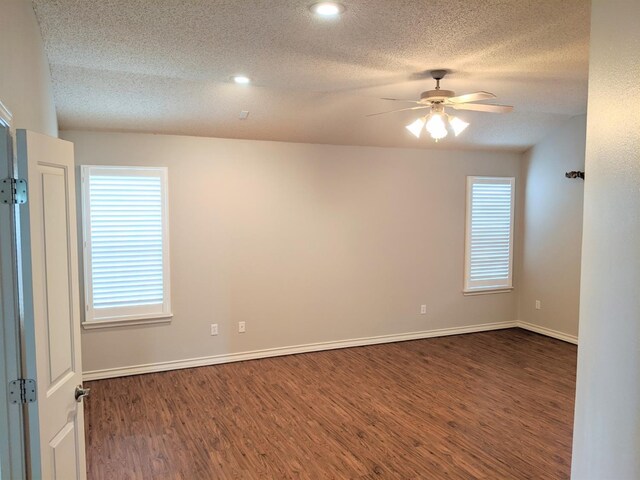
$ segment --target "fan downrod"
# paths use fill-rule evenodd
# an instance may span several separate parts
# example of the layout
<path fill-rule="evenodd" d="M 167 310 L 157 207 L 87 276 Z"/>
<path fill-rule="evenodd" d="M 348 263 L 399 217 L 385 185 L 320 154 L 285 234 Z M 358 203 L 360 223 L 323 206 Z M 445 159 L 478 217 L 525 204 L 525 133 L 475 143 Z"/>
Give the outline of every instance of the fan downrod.
<path fill-rule="evenodd" d="M 442 69 L 438 69 L 436 70 L 431 70 L 430 73 L 433 79 L 436 80 L 436 90 L 440 90 L 440 80 L 441 80 L 445 77 L 448 72 L 447 70 Z"/>

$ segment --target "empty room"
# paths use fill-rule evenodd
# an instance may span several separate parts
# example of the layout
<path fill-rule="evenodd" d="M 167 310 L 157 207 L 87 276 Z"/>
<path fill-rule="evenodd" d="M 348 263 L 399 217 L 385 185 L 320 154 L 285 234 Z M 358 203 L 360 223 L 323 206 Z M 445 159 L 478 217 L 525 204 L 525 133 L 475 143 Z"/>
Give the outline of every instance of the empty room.
<path fill-rule="evenodd" d="M 0 0 L 0 429 L 0 480 L 221 479 L 533 479 L 640 480 L 640 110 L 640 3 L 636 0 L 386 0 Z"/>

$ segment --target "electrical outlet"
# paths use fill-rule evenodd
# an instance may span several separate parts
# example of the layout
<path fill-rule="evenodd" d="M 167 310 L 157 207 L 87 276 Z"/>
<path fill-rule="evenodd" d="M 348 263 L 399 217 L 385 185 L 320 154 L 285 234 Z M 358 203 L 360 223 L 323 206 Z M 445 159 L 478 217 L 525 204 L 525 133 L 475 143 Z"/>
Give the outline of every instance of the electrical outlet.
<path fill-rule="evenodd" d="M 242 321 L 238 323 L 238 332 L 241 333 L 245 333 L 246 331 L 246 325 L 244 321 Z"/>
<path fill-rule="evenodd" d="M 420 311 L 421 312 L 419 313 L 423 315 L 427 313 L 427 305 L 421 305 Z"/>
<path fill-rule="evenodd" d="M 218 324 L 211 324 L 210 327 L 210 335 L 213 336 L 217 336 L 218 334 Z"/>
<path fill-rule="evenodd" d="M 535 303 L 535 308 L 536 310 L 540 310 L 541 308 L 541 302 L 540 300 L 536 300 Z"/>

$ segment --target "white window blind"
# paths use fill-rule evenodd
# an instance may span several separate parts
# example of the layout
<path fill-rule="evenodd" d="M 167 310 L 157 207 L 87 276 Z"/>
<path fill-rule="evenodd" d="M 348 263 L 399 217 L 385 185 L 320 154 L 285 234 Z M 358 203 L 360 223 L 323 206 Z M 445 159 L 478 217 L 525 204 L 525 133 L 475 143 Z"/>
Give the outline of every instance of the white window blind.
<path fill-rule="evenodd" d="M 467 177 L 467 212 L 465 262 L 465 293 L 471 293 L 492 290 L 512 289 L 513 240 L 515 179 L 511 177 Z"/>
<path fill-rule="evenodd" d="M 167 204 L 167 168 L 117 167 L 82 166 L 83 207 L 84 275 L 86 312 L 85 325 L 89 323 L 150 320 L 170 317 L 168 225 Z"/>

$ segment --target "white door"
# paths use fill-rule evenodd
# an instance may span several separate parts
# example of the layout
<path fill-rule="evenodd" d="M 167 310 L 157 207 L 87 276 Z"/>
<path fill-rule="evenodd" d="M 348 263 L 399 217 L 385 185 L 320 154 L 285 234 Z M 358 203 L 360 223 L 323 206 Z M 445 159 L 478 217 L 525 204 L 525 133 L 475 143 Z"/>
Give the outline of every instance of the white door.
<path fill-rule="evenodd" d="M 28 417 L 29 449 L 32 478 L 65 480 L 86 479 L 83 409 L 82 398 L 76 401 L 76 389 L 82 382 L 80 339 L 80 302 L 79 297 L 74 160 L 73 143 L 23 130 L 17 130 L 18 176 L 27 180 L 28 190 L 28 201 L 21 209 L 19 238 L 21 242 L 21 278 L 25 328 L 26 355 L 28 375 L 36 375 L 37 402 L 29 404 Z"/>

